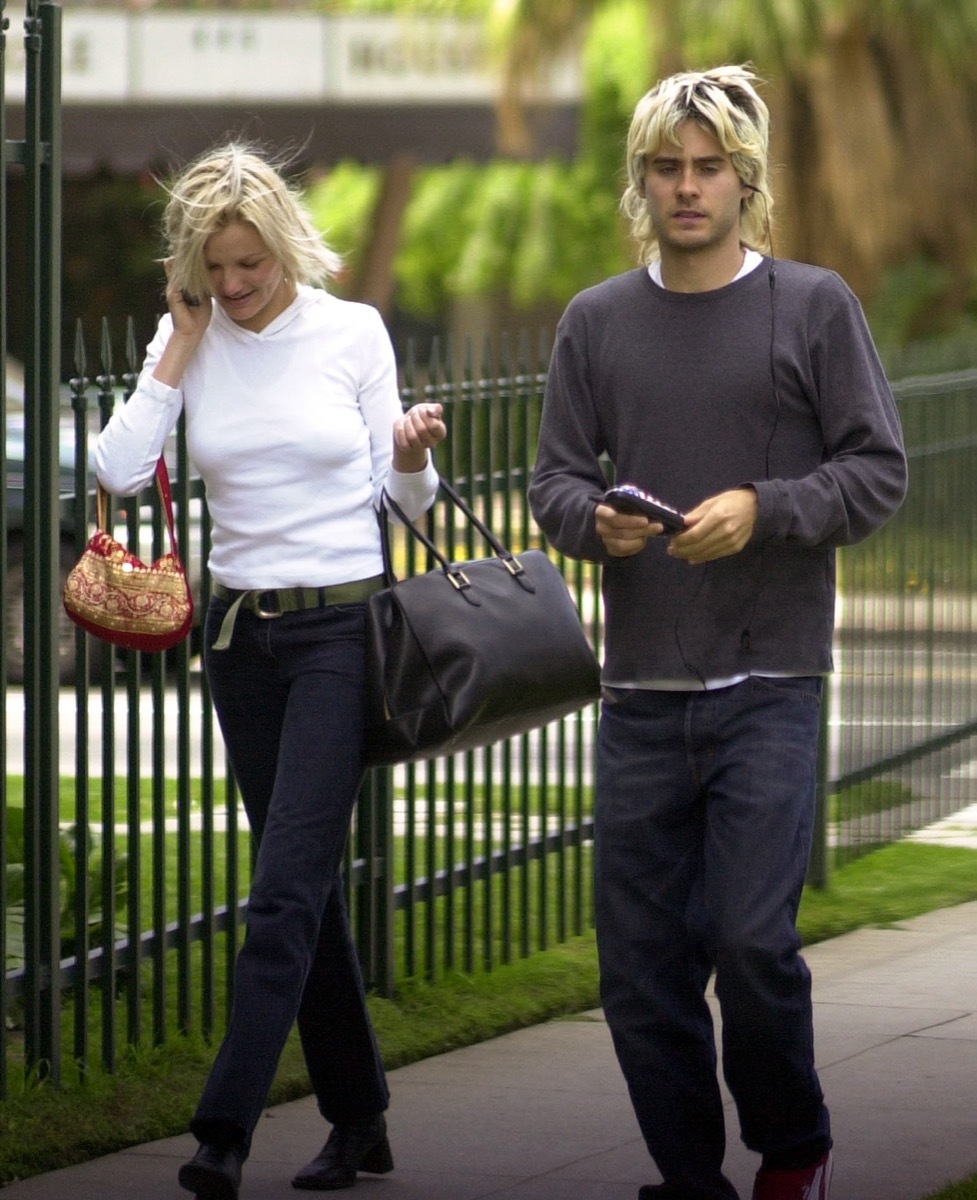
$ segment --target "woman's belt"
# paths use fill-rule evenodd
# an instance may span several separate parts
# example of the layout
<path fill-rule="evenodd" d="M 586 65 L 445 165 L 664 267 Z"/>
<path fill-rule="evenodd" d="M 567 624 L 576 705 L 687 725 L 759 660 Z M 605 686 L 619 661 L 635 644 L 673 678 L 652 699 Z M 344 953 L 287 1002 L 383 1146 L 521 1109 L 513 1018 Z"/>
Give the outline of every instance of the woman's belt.
<path fill-rule="evenodd" d="M 296 587 L 273 589 L 233 589 L 216 582 L 212 586 L 213 595 L 231 604 L 222 622 L 218 638 L 212 648 L 216 650 L 226 649 L 230 644 L 237 615 L 242 607 L 263 619 L 277 618 L 285 613 L 336 605 L 362 602 L 385 585 L 385 576 L 379 575 L 370 578 L 321 587 Z"/>

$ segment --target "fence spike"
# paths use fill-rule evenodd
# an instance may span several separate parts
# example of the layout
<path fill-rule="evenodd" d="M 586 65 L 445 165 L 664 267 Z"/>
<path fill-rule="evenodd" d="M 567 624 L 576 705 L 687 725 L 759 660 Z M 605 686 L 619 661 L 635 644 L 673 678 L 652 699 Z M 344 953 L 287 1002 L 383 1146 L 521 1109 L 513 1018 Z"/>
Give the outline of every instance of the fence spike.
<path fill-rule="evenodd" d="M 112 372 L 112 353 L 110 331 L 107 317 L 103 316 L 101 320 L 100 354 L 101 360 L 101 373 L 95 377 L 99 389 L 98 398 L 101 409 L 107 421 L 114 407 L 114 396 L 115 378 Z"/>
<path fill-rule="evenodd" d="M 444 365 L 441 378 L 438 382 L 437 394 L 447 410 L 456 394 L 454 369 L 454 340 L 449 333 L 445 339 L 445 346 Z"/>
<path fill-rule="evenodd" d="M 74 363 L 76 374 L 68 381 L 72 399 L 72 406 L 76 413 L 84 411 L 86 404 L 86 392 L 89 382 L 85 374 L 86 362 L 86 355 L 82 323 L 80 319 L 76 321 L 74 347 Z"/>
<path fill-rule="evenodd" d="M 441 344 L 439 335 L 436 335 L 432 338 L 428 369 L 429 375 L 429 382 L 428 386 L 439 377 L 441 370 Z"/>
<path fill-rule="evenodd" d="M 108 321 L 107 317 L 103 316 L 101 322 L 101 343 L 100 348 L 102 369 L 104 373 L 109 374 L 112 372 L 112 362 L 113 358 L 111 340 Z"/>
<path fill-rule="evenodd" d="M 81 319 L 76 320 L 74 347 L 74 362 L 75 370 L 78 376 L 85 376 L 87 362 L 82 323 Z"/>
<path fill-rule="evenodd" d="M 500 341 L 500 360 L 499 367 L 501 376 L 507 380 L 511 377 L 512 372 L 511 355 L 511 340 L 508 332 L 503 332 Z"/>
<path fill-rule="evenodd" d="M 442 376 L 443 380 L 447 382 L 451 382 L 453 378 L 454 360 L 454 339 L 450 333 L 445 336 L 444 362 Z"/>
<path fill-rule="evenodd" d="M 528 329 L 523 328 L 519 335 L 517 355 L 517 367 L 519 375 L 527 375 L 531 373 L 531 363 L 529 333 Z"/>
<path fill-rule="evenodd" d="M 127 370 L 123 372 L 122 379 L 126 400 L 135 389 L 138 378 L 140 363 L 138 356 L 135 332 L 135 323 L 131 314 L 126 321 L 126 346 L 125 350 Z"/>
<path fill-rule="evenodd" d="M 402 408 L 409 408 L 416 398 L 416 379 L 417 375 L 416 358 L 416 346 L 414 338 L 409 338 L 406 343 L 405 360 L 403 371 L 403 385 L 401 391 Z"/>
<path fill-rule="evenodd" d="M 139 364 L 135 334 L 135 326 L 134 319 L 131 315 L 127 317 L 126 332 L 126 362 L 129 371 L 133 372 L 138 370 Z"/>

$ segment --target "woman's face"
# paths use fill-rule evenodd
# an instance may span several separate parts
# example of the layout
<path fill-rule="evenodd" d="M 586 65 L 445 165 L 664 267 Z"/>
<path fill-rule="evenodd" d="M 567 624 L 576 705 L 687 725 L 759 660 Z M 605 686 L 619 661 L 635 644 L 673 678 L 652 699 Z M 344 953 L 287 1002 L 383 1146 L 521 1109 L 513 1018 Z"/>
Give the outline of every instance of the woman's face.
<path fill-rule="evenodd" d="M 296 294 L 295 286 L 285 279 L 283 268 L 252 224 L 236 220 L 213 234 L 205 242 L 204 255 L 212 294 L 228 317 L 243 327 L 259 333 L 290 305 Z"/>

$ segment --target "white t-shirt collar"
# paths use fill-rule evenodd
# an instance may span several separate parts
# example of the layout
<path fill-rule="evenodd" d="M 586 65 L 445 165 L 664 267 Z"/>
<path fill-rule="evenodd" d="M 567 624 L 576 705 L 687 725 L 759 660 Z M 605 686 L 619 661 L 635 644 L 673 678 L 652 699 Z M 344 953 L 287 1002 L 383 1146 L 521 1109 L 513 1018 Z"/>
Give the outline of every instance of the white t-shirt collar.
<path fill-rule="evenodd" d="M 757 251 L 750 249 L 746 249 L 741 267 L 731 282 L 741 279 L 757 268 L 763 262 L 763 256 Z M 662 281 L 662 265 L 660 259 L 655 259 L 648 266 L 648 273 L 653 283 L 660 287 L 665 287 Z"/>

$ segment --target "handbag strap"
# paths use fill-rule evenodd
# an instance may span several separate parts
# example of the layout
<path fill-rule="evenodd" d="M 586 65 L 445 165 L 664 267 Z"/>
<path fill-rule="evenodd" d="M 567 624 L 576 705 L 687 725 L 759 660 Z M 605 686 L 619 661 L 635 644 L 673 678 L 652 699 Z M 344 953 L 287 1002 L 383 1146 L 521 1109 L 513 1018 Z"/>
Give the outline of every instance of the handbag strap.
<path fill-rule="evenodd" d="M 481 520 L 457 491 L 443 477 L 439 476 L 439 487 L 487 542 L 511 575 L 517 579 L 525 572 L 518 559 Z M 382 494 L 384 506 L 394 513 L 410 534 L 423 544 L 436 561 L 440 564 L 442 571 L 453 585 L 460 590 L 469 587 L 469 582 L 461 568 L 451 563 L 428 536 L 409 519 L 396 501 L 384 490 Z M 391 553 L 389 525 L 382 512 L 380 518 L 381 544 L 385 579 L 388 587 L 396 582 Z"/>
<path fill-rule="evenodd" d="M 156 466 L 155 478 L 167 525 L 171 551 L 175 558 L 179 558 L 176 536 L 171 486 L 165 459 L 161 455 Z M 98 529 L 110 534 L 112 533 L 109 517 L 109 494 L 97 481 L 96 492 L 96 517 Z"/>

